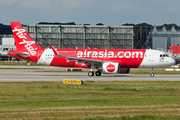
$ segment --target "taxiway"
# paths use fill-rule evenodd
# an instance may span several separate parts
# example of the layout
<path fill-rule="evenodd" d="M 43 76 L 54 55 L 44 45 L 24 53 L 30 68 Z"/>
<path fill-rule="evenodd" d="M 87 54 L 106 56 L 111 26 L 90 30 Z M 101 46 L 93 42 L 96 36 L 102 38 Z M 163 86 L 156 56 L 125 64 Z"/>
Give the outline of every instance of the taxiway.
<path fill-rule="evenodd" d="M 0 82 L 20 82 L 39 81 L 61 81 L 64 79 L 76 79 L 84 81 L 180 81 L 180 74 L 170 75 L 172 74 L 156 74 L 156 72 L 154 77 L 150 77 L 149 74 L 104 74 L 101 76 L 96 77 L 98 76 L 89 77 L 87 74 L 87 72 L 63 72 L 67 69 L 63 68 L 47 66 L 0 66 L 0 68 L 7 68 L 5 69 L 0 69 Z M 49 72 L 52 71 L 54 72 Z"/>

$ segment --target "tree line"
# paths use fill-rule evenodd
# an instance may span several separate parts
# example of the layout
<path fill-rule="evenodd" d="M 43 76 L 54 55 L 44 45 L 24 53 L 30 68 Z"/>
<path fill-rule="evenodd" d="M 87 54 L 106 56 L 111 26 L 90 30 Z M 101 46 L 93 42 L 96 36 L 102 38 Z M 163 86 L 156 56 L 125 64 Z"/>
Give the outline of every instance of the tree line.
<path fill-rule="evenodd" d="M 4 25 L 0 23 L 0 34 L 4 34 L 9 35 L 7 34 L 12 34 L 11 26 L 9 25 Z"/>

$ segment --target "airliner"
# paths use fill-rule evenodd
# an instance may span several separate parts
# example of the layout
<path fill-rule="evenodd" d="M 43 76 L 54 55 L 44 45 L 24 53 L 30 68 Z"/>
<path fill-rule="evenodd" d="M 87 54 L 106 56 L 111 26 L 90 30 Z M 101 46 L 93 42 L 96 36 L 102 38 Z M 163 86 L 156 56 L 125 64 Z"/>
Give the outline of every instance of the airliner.
<path fill-rule="evenodd" d="M 51 49 L 47 49 L 43 48 L 36 44 L 36 43 L 21 25 L 19 22 L 11 22 L 12 31 L 14 36 L 16 46 L 16 50 L 12 50 L 8 52 L 8 55 L 19 58 L 25 60 L 35 62 L 40 64 L 44 64 L 52 66 L 63 67 L 68 67 L 75 68 L 73 67 L 83 68 L 87 68 L 91 70 L 88 72 L 88 76 L 94 76 L 94 74 L 97 76 L 101 76 L 101 74 L 127 74 L 130 72 L 130 68 L 150 68 L 150 76 L 154 77 L 153 68 L 162 67 L 167 67 L 175 64 L 175 60 L 163 52 L 161 51 L 149 49 L 89 49 L 91 48 L 83 49 L 54 49 L 52 45 L 50 45 Z M 96 72 L 92 71 L 96 70 Z"/>

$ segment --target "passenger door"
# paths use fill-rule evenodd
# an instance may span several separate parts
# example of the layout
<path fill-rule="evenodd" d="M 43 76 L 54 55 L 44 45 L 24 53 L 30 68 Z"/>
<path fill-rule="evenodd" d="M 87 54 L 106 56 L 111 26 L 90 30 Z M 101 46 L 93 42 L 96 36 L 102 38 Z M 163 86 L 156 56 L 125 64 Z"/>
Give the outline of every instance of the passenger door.
<path fill-rule="evenodd" d="M 150 50 L 148 53 L 148 61 L 150 62 L 154 62 L 154 52 Z"/>

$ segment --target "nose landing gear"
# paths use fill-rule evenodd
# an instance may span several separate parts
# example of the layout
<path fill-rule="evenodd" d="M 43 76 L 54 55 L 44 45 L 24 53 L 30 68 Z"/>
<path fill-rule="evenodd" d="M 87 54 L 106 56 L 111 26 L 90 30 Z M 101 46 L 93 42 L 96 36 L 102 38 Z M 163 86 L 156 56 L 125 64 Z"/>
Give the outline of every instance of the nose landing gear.
<path fill-rule="evenodd" d="M 153 77 L 154 77 L 153 68 L 150 68 L 150 76 Z"/>

